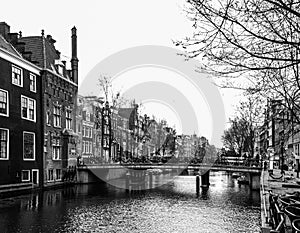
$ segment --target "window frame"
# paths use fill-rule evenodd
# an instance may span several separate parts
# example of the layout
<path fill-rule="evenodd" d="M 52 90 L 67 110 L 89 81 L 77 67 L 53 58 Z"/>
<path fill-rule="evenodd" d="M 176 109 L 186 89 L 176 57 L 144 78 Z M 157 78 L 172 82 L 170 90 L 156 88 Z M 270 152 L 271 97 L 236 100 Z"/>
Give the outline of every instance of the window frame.
<path fill-rule="evenodd" d="M 85 137 L 85 125 L 83 125 L 82 128 L 82 136 Z"/>
<path fill-rule="evenodd" d="M 23 161 L 35 161 L 36 159 L 36 139 L 35 134 L 34 132 L 24 131 L 23 132 Z M 25 153 L 24 148 L 25 148 L 24 141 L 24 136 L 27 132 L 27 134 L 32 134 L 33 136 L 33 159 L 29 158 L 31 159 L 27 158 L 24 158 L 24 151 Z"/>
<path fill-rule="evenodd" d="M 30 86 L 30 91 L 36 93 L 37 89 L 36 91 L 36 75 L 35 75 L 31 73 L 29 74 Z M 33 79 L 34 81 L 33 80 L 34 84 L 34 89 L 32 89 L 31 82 L 32 84 L 31 77 L 35 78 Z"/>
<path fill-rule="evenodd" d="M 23 87 L 23 70 L 22 68 L 17 66 L 13 64 L 12 65 L 11 74 L 11 78 L 12 84 L 20 87 Z M 13 76 L 14 70 L 15 69 L 19 69 L 20 71 L 20 84 L 14 83 L 13 79 L 14 80 Z"/>
<path fill-rule="evenodd" d="M 61 139 L 58 137 L 54 138 L 56 139 L 52 139 L 55 140 L 55 143 L 52 143 L 52 160 L 57 161 L 61 161 L 62 159 L 62 148 L 61 148 L 62 146 L 60 142 Z M 55 156 L 55 154 L 56 156 L 55 151 L 58 151 L 58 157 Z"/>
<path fill-rule="evenodd" d="M 21 96 L 21 118 L 27 120 L 34 122 L 36 122 L 36 100 L 32 98 L 22 95 Z M 23 117 L 23 111 L 22 107 L 23 109 L 22 102 L 22 101 L 24 97 L 27 101 L 27 117 Z M 34 113 L 33 115 L 34 119 L 31 119 L 29 118 L 30 114 L 29 104 L 29 100 L 33 101 L 34 107 Z"/>
<path fill-rule="evenodd" d="M 57 181 L 61 181 L 62 179 L 62 169 L 58 168 L 56 169 L 55 170 L 55 180 Z M 57 177 L 58 173 L 58 169 L 60 172 L 60 178 Z"/>
<path fill-rule="evenodd" d="M 0 160 L 9 160 L 9 129 L 5 128 L 0 128 L 0 130 L 6 130 L 7 134 L 7 138 L 6 145 L 7 146 L 6 149 L 7 149 L 6 152 L 6 158 L 1 158 L 0 156 Z"/>
<path fill-rule="evenodd" d="M 92 138 L 93 138 L 93 128 L 90 128 L 90 133 L 89 137 Z"/>
<path fill-rule="evenodd" d="M 60 105 L 54 105 L 53 108 L 53 126 L 56 128 L 61 128 L 62 126 L 62 106 Z M 59 110 L 59 112 L 58 114 L 56 110 Z M 56 123 L 59 122 L 59 124 Z"/>
<path fill-rule="evenodd" d="M 50 111 L 47 111 L 46 114 L 46 125 L 50 126 L 51 125 L 50 116 Z"/>
<path fill-rule="evenodd" d="M 66 129 L 71 130 L 72 130 L 72 119 L 73 121 L 72 116 L 72 109 L 68 108 L 66 108 L 65 116 L 66 120 L 65 118 L 66 122 Z"/>
<path fill-rule="evenodd" d="M 54 170 L 55 169 L 52 168 L 48 169 L 47 176 L 47 181 L 50 182 L 54 182 Z M 48 179 L 50 178 L 50 171 L 52 171 L 52 179 Z"/>
<path fill-rule="evenodd" d="M 31 174 L 30 170 L 22 170 L 21 173 L 21 181 L 24 182 L 30 182 L 31 178 L 31 175 L 30 172 Z M 28 172 L 28 179 L 24 180 L 26 179 L 23 179 L 23 172 Z"/>
<path fill-rule="evenodd" d="M 1 116 L 9 117 L 9 92 L 6 90 L 0 88 L 0 91 L 4 92 L 5 94 L 6 92 L 6 107 L 7 113 L 6 114 L 0 113 L 0 117 Z"/>

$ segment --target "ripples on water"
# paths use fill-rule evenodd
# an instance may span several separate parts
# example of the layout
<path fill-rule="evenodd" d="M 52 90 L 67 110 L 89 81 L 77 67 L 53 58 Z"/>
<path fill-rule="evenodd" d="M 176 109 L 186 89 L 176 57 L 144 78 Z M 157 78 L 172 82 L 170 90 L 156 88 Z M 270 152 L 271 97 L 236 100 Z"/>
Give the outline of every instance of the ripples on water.
<path fill-rule="evenodd" d="M 231 176 L 223 173 L 213 173 L 211 177 L 211 185 L 208 191 L 203 190 L 197 198 L 195 192 L 195 177 L 178 177 L 174 181 L 156 189 L 128 194 L 124 190 L 115 188 L 104 184 L 100 185 L 89 185 L 77 186 L 67 189 L 51 191 L 0 200 L 0 232 L 117 232 L 178 233 L 185 232 L 189 233 L 198 232 L 260 232 L 260 206 L 259 191 L 250 191 L 248 186 L 239 186 Z M 155 181 L 161 182 L 162 177 Z"/>

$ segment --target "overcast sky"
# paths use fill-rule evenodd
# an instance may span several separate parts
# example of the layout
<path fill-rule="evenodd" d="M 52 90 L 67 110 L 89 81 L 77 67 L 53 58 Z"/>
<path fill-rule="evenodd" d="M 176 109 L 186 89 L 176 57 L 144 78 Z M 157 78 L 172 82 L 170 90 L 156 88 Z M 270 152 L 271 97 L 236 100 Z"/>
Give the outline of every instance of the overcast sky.
<path fill-rule="evenodd" d="M 44 29 L 46 35 L 50 33 L 56 41 L 56 48 L 61 51 L 62 55 L 67 56 L 62 58 L 68 60 L 71 56 L 71 45 L 70 30 L 75 25 L 78 31 L 79 84 L 81 83 L 90 70 L 97 64 L 110 55 L 127 48 L 144 45 L 160 45 L 173 47 L 172 40 L 180 39 L 190 35 L 192 31 L 191 23 L 187 19 L 183 9 L 185 2 L 184 0 L 154 0 L 150 1 L 136 0 L 108 1 L 99 0 L 77 1 L 60 1 L 56 0 L 48 1 L 29 0 L 25 1 L 3 1 L 0 8 L 5 9 L 1 11 L 1 21 L 7 22 L 11 27 L 11 32 L 17 32 L 22 31 L 23 36 L 40 35 L 42 29 Z M 170 118 L 170 125 L 176 124 L 180 124 L 178 119 L 172 110 L 163 105 L 159 104 L 148 103 L 148 109 L 154 109 L 159 118 Z M 233 113 L 233 107 L 237 100 L 236 94 L 230 93 L 232 91 L 222 89 L 221 93 L 223 97 L 227 120 Z M 203 123 L 201 135 L 210 137 L 211 126 Z M 144 70 L 134 71 L 134 70 L 124 74 L 127 78 L 131 76 L 135 77 L 142 74 Z M 145 69 L 144 76 L 160 75 L 158 70 L 154 70 Z M 203 118 L 202 122 L 210 121 Z M 167 73 L 162 71 L 164 75 Z"/>

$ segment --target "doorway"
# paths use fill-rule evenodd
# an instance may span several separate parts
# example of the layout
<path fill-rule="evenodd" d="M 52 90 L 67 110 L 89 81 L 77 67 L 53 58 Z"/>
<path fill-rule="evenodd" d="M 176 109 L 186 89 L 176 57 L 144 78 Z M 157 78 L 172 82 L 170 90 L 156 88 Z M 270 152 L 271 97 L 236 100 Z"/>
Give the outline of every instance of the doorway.
<path fill-rule="evenodd" d="M 32 169 L 32 182 L 34 186 L 38 186 L 39 184 L 39 170 L 37 169 Z"/>

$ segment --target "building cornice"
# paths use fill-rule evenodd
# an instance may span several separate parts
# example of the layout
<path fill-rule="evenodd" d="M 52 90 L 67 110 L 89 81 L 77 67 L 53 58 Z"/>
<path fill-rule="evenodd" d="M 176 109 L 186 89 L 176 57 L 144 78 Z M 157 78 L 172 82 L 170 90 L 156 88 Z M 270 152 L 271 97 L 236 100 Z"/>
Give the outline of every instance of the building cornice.
<path fill-rule="evenodd" d="M 62 76 L 47 68 L 48 69 L 43 69 L 43 70 L 48 72 L 64 80 L 77 87 L 79 86 L 74 82 Z"/>
<path fill-rule="evenodd" d="M 0 57 L 12 63 L 29 71 L 35 74 L 40 76 L 41 68 L 40 68 L 37 66 L 28 61 L 23 58 L 16 55 L 2 48 L 0 48 Z"/>
<path fill-rule="evenodd" d="M 49 69 L 43 69 L 35 65 L 29 61 L 10 52 L 0 47 L 0 57 L 7 61 L 8 61 L 33 73 L 40 76 L 42 70 L 46 71 L 64 80 L 77 87 L 79 86 L 74 82 L 60 75 Z"/>

